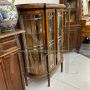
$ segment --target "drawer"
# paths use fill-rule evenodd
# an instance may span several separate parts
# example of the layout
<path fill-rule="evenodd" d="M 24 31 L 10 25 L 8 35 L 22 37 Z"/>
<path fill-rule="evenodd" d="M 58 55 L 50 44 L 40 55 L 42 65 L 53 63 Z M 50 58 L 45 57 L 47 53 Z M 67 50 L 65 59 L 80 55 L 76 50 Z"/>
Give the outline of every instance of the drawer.
<path fill-rule="evenodd" d="M 15 38 L 13 37 L 8 37 L 10 38 L 5 38 L 0 40 L 0 55 L 4 54 L 13 49 L 19 48 L 18 47 L 17 42 Z"/>

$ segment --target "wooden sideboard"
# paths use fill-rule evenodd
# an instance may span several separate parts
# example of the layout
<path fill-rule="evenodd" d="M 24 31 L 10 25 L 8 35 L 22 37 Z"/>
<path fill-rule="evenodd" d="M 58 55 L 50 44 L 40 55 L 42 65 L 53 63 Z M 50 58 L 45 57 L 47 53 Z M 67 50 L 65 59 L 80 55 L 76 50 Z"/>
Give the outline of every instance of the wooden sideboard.
<path fill-rule="evenodd" d="M 18 40 L 19 40 L 18 37 L 20 34 L 25 33 L 25 31 L 23 30 L 18 30 L 18 31 L 7 33 L 0 34 L 0 90 L 25 90 L 24 83 L 22 64 L 23 60 L 21 56 L 20 49 L 21 51 L 21 47 L 20 44 Z"/>

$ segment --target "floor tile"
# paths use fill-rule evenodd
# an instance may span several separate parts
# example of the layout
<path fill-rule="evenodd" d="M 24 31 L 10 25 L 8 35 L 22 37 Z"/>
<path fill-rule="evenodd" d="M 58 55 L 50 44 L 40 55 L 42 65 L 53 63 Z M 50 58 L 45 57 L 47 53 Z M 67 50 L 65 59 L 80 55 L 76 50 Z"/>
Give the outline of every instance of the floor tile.
<path fill-rule="evenodd" d="M 50 87 L 46 86 L 48 85 L 46 77 L 45 79 L 29 80 L 29 86 L 25 89 L 28 90 L 90 90 L 90 59 L 82 55 L 75 53 L 68 53 L 63 55 L 64 59 L 64 70 L 62 74 L 60 71 L 60 66 L 57 70 L 54 74 L 54 75 L 51 76 L 51 85 Z"/>

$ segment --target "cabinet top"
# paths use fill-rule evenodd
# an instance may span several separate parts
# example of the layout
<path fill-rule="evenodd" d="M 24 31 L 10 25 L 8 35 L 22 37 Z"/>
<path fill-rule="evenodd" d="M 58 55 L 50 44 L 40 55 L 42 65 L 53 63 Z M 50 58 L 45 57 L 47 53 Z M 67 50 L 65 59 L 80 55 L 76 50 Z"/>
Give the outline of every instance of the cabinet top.
<path fill-rule="evenodd" d="M 0 39 L 1 39 L 15 35 L 22 34 L 20 33 L 25 33 L 25 30 L 15 30 L 17 31 L 6 33 L 4 33 L 0 34 Z"/>
<path fill-rule="evenodd" d="M 63 4 L 53 4 L 41 3 L 33 3 L 31 4 L 24 4 L 16 5 L 17 9 L 48 9 L 61 8 L 65 8 L 67 7 Z"/>

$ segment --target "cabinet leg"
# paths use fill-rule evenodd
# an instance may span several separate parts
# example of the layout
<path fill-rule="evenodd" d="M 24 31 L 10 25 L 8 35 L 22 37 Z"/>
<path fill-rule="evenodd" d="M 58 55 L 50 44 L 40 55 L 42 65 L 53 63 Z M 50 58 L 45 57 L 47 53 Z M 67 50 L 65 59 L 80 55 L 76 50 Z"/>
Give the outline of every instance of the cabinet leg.
<path fill-rule="evenodd" d="M 61 64 L 61 72 L 63 72 L 63 61 Z"/>
<path fill-rule="evenodd" d="M 50 87 L 50 74 L 48 74 L 48 87 Z"/>
<path fill-rule="evenodd" d="M 25 81 L 27 87 L 28 85 L 28 80 L 26 74 L 25 76 Z"/>
<path fill-rule="evenodd" d="M 77 48 L 76 51 L 78 53 L 79 53 L 79 49 L 81 48 Z"/>
<path fill-rule="evenodd" d="M 48 87 L 50 87 L 50 71 L 49 66 L 48 59 L 46 60 L 47 66 L 47 73 L 48 83 Z"/>

